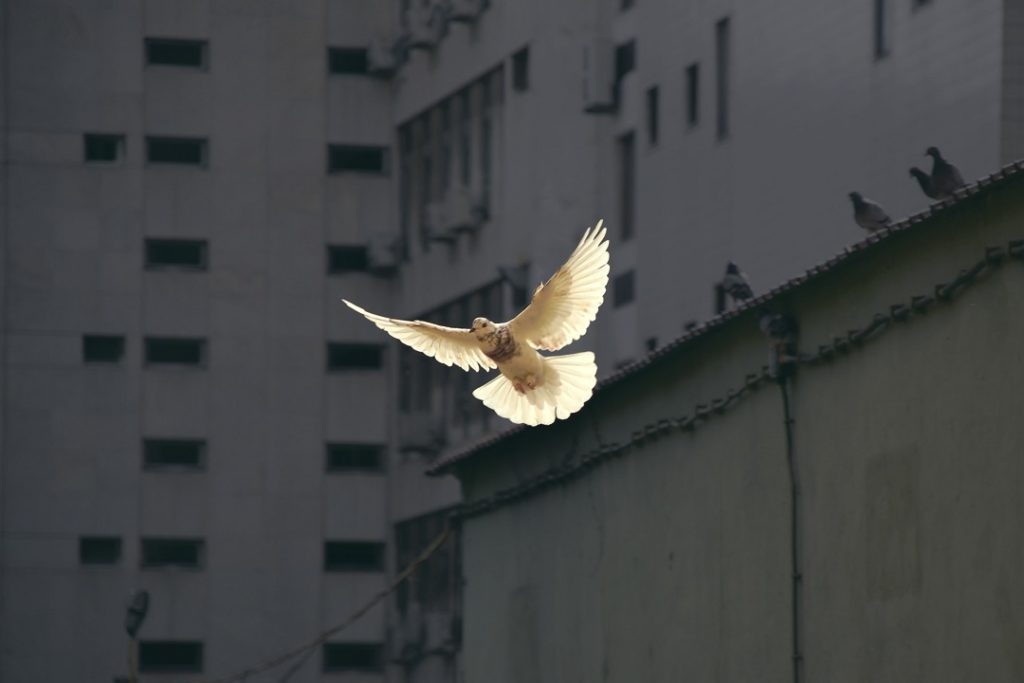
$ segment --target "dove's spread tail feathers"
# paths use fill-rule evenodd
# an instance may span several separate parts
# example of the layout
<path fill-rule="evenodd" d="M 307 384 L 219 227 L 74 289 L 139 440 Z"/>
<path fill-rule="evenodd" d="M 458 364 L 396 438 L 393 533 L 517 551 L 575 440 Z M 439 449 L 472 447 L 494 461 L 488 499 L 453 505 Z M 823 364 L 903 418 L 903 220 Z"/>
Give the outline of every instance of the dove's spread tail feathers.
<path fill-rule="evenodd" d="M 556 419 L 564 419 L 578 411 L 591 396 L 596 382 L 597 365 L 592 351 L 573 354 L 543 357 L 544 367 L 543 379 L 534 389 L 519 393 L 509 379 L 501 374 L 475 390 L 473 395 L 501 416 L 513 422 L 533 426 L 553 423 Z"/>

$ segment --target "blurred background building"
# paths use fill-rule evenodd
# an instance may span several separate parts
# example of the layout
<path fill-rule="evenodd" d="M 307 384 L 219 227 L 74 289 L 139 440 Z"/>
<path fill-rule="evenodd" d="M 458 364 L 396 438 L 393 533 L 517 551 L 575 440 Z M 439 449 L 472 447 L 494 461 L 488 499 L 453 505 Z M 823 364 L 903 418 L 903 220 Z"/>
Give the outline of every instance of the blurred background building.
<path fill-rule="evenodd" d="M 454 479 L 427 480 L 422 471 L 433 458 L 505 425 L 468 394 L 481 380 L 404 351 L 339 303 L 342 295 L 380 313 L 465 326 L 475 316 L 509 317 L 563 260 L 587 226 L 604 217 L 612 232 L 612 280 L 605 306 L 586 341 L 598 354 L 602 374 L 642 356 L 711 314 L 713 285 L 730 259 L 749 272 L 755 291 L 769 287 L 859 238 L 845 194 L 858 189 L 899 217 L 926 204 L 906 170 L 936 144 L 972 178 L 1024 154 L 1024 8 L 1008 0 L 900 0 L 747 2 L 366 0 L 2 0 L 0 74 L 2 275 L 0 517 L 0 680 L 111 680 L 126 673 L 121 617 L 125 596 L 142 586 L 153 595 L 138 654 L 144 678 L 176 673 L 218 675 L 252 664 L 343 619 L 429 543 L 460 496 Z M 448 681 L 459 680 L 459 561 L 453 542 L 384 609 L 373 612 L 317 652 L 290 680 Z"/>

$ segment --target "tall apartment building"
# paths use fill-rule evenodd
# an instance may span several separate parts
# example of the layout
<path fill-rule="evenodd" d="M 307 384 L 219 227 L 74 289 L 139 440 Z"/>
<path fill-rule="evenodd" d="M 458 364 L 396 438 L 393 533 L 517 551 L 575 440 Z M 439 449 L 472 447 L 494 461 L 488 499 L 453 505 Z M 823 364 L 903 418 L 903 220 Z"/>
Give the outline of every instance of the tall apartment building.
<path fill-rule="evenodd" d="M 934 143 L 972 177 L 1024 152 L 1024 16 L 1011 0 L 898 0 L 675 3 L 646 0 L 563 0 L 545 3 L 469 0 L 128 1 L 2 0 L 0 74 L 2 270 L 0 521 L 0 679 L 15 682 L 69 678 L 108 681 L 126 673 L 122 602 L 131 589 L 148 588 L 153 600 L 138 652 L 144 677 L 158 680 L 169 671 L 215 676 L 252 664 L 343 619 L 431 540 L 459 495 L 456 482 L 422 477 L 428 459 L 504 426 L 468 394 L 482 380 L 400 349 L 339 303 L 342 296 L 382 313 L 461 325 L 482 314 L 497 319 L 511 314 L 600 216 L 612 230 L 612 281 L 605 307 L 582 345 L 596 350 L 602 375 L 682 332 L 686 322 L 711 316 L 713 284 L 729 259 L 743 265 L 757 290 L 766 288 L 859 238 L 845 195 L 856 188 L 900 216 L 926 201 L 906 173 Z M 392 601 L 331 640 L 291 680 L 458 680 L 459 567 L 453 543 Z"/>

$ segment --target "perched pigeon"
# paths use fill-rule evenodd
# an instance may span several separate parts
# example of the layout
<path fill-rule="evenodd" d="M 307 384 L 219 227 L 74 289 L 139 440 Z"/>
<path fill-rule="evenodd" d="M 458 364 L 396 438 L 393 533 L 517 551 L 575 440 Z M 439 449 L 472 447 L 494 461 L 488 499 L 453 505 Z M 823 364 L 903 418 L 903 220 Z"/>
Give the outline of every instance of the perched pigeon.
<path fill-rule="evenodd" d="M 736 303 L 753 297 L 753 293 L 745 274 L 741 272 L 733 262 L 727 262 L 726 272 L 721 282 L 721 286 L 724 292 Z"/>
<path fill-rule="evenodd" d="M 346 300 L 345 304 L 400 341 L 448 366 L 455 365 L 465 370 L 498 369 L 500 374 L 474 391 L 473 395 L 501 416 L 513 422 L 535 426 L 566 418 L 580 409 L 589 398 L 596 383 L 597 366 L 592 352 L 543 357 L 537 350 L 556 351 L 584 335 L 604 299 L 609 273 L 607 230 L 599 222 L 593 230 L 588 229 L 569 258 L 550 279 L 535 290 L 531 303 L 513 319 L 504 323 L 495 323 L 483 317 L 474 318 L 471 328 L 452 328 L 421 321 L 408 321 L 375 315 Z"/>
<path fill-rule="evenodd" d="M 923 192 L 930 198 L 935 199 L 941 199 L 942 197 L 936 193 L 932 185 L 931 178 L 926 172 L 916 167 L 911 167 L 909 170 L 910 175 L 916 179 Z"/>
<path fill-rule="evenodd" d="M 891 220 L 882 207 L 869 199 L 865 199 L 859 192 L 852 192 L 848 194 L 852 201 L 854 209 L 854 219 L 859 226 L 870 232 L 874 232 L 889 227 Z"/>
<path fill-rule="evenodd" d="M 965 184 L 961 174 L 957 167 L 945 160 L 938 149 L 934 146 L 927 148 L 926 155 L 932 157 L 933 163 L 931 178 L 931 184 L 936 198 L 945 198 L 951 196 L 958 188 L 962 188 Z"/>

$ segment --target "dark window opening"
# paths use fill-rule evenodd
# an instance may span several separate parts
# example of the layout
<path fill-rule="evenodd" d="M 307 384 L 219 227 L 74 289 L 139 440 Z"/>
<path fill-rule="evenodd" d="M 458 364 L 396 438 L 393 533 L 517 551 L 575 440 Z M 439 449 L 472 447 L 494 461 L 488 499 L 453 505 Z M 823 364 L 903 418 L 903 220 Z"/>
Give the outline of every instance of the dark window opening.
<path fill-rule="evenodd" d="M 200 339 L 180 338 L 146 338 L 145 343 L 145 363 L 150 364 L 199 365 L 204 364 L 205 348 L 205 341 Z"/>
<path fill-rule="evenodd" d="M 203 669 L 203 643 L 194 641 L 140 641 L 138 647 L 138 666 L 140 672 L 151 673 L 200 673 Z"/>
<path fill-rule="evenodd" d="M 688 126 L 693 127 L 699 123 L 699 63 L 694 63 L 686 68 L 686 119 Z"/>
<path fill-rule="evenodd" d="M 385 544 L 381 542 L 349 541 L 325 541 L 324 546 L 324 570 L 330 572 L 379 572 L 384 570 L 384 562 Z"/>
<path fill-rule="evenodd" d="M 358 75 L 368 73 L 368 50 L 364 48 L 328 48 L 328 64 L 329 72 L 333 74 L 353 74 Z"/>
<path fill-rule="evenodd" d="M 328 343 L 327 356 L 327 369 L 331 371 L 361 369 L 380 369 L 383 365 L 383 355 L 384 347 L 376 344 L 346 343 Z"/>
<path fill-rule="evenodd" d="M 875 0 L 874 3 L 873 31 L 874 35 L 874 55 L 877 60 L 886 57 L 890 51 L 890 35 L 888 11 L 888 4 L 887 0 Z"/>
<path fill-rule="evenodd" d="M 207 42 L 202 40 L 145 38 L 146 59 L 147 64 L 199 68 L 206 68 Z"/>
<path fill-rule="evenodd" d="M 204 240 L 182 239 L 145 239 L 145 264 L 148 269 L 170 267 L 191 270 L 207 270 L 207 261 L 208 243 Z"/>
<path fill-rule="evenodd" d="M 382 644 L 372 643 L 324 643 L 323 650 L 323 672 L 353 671 L 380 672 L 384 670 L 384 652 Z"/>
<path fill-rule="evenodd" d="M 368 248 L 364 245 L 332 245 L 327 247 L 327 274 L 338 274 L 350 272 L 362 272 L 367 270 L 369 266 Z"/>
<path fill-rule="evenodd" d="M 145 469 L 200 469 L 204 467 L 205 461 L 206 442 L 198 439 L 146 439 L 143 443 L 143 464 Z"/>
<path fill-rule="evenodd" d="M 659 129 L 659 88 L 656 86 L 648 89 L 646 101 L 647 107 L 647 131 L 648 141 L 651 146 L 656 145 L 658 141 Z"/>
<path fill-rule="evenodd" d="M 729 136 L 729 86 L 730 64 L 730 18 L 723 18 L 716 23 L 715 37 L 716 35 L 716 70 L 717 136 L 720 141 Z"/>
<path fill-rule="evenodd" d="M 377 146 L 343 145 L 329 145 L 328 152 L 328 172 L 332 173 L 347 172 L 375 173 L 380 174 L 386 173 L 386 148 Z"/>
<path fill-rule="evenodd" d="M 148 163 L 205 166 L 207 159 L 207 141 L 201 138 L 157 137 L 146 137 Z"/>
<path fill-rule="evenodd" d="M 619 173 L 619 222 L 622 240 L 629 240 L 635 232 L 634 220 L 635 198 L 635 154 L 634 133 L 628 133 L 618 139 Z"/>
<path fill-rule="evenodd" d="M 119 561 L 121 554 L 121 539 L 117 537 L 79 537 L 79 559 L 81 564 L 115 564 Z"/>
<path fill-rule="evenodd" d="M 618 106 L 621 97 L 620 86 L 622 79 L 635 68 L 636 56 L 635 41 L 630 41 L 615 47 L 615 76 L 613 86 L 613 95 L 614 101 Z"/>
<path fill-rule="evenodd" d="M 143 539 L 141 543 L 141 567 L 146 568 L 170 567 L 193 568 L 200 568 L 203 560 L 204 541 L 198 539 L 154 538 Z"/>
<path fill-rule="evenodd" d="M 125 136 L 116 134 L 84 134 L 84 159 L 88 162 L 114 162 L 119 160 L 123 155 Z"/>
<path fill-rule="evenodd" d="M 361 472 L 380 472 L 384 471 L 385 453 L 385 446 L 377 444 L 343 443 L 327 444 L 326 451 L 327 462 L 326 467 L 327 471 L 334 472 L 354 471 Z"/>
<path fill-rule="evenodd" d="M 118 335 L 84 335 L 82 342 L 83 358 L 84 362 L 103 363 L 116 363 L 122 359 L 125 349 L 125 337 Z"/>
<path fill-rule="evenodd" d="M 526 91 L 529 87 L 529 47 L 524 47 L 512 55 L 512 84 L 513 90 L 521 92 Z"/>
<path fill-rule="evenodd" d="M 635 282 L 634 271 L 630 270 L 614 278 L 613 283 L 613 306 L 617 308 L 633 302 L 635 298 Z"/>

